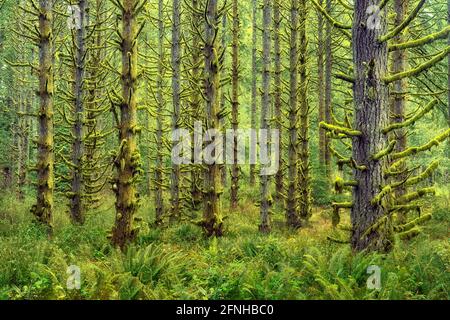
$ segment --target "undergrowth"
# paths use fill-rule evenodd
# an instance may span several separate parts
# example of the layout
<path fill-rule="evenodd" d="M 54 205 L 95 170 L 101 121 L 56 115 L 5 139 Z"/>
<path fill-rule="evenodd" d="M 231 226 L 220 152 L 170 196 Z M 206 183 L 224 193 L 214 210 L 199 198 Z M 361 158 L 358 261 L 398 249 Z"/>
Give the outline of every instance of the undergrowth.
<path fill-rule="evenodd" d="M 11 196 L 5 195 L 0 198 L 0 299 L 448 299 L 450 281 L 449 202 L 448 193 L 442 192 L 431 209 L 435 218 L 423 228 L 424 232 L 409 242 L 397 241 L 393 251 L 388 254 L 366 253 L 353 254 L 348 245 L 329 242 L 326 237 L 332 230 L 327 209 L 317 207 L 309 225 L 297 231 L 284 228 L 282 212 L 273 216 L 274 228 L 270 235 L 258 234 L 258 208 L 249 201 L 244 201 L 237 211 L 228 213 L 226 236 L 221 238 L 205 239 L 199 228 L 187 221 L 158 228 L 153 227 L 151 202 L 144 199 L 139 215 L 144 218 L 141 232 L 135 243 L 124 253 L 110 246 L 107 238 L 113 222 L 114 212 L 112 202 L 88 214 L 85 226 L 71 226 L 64 207 L 56 208 L 54 237 L 49 241 L 44 231 L 32 221 L 29 211 L 32 199 L 19 203 Z M 369 266 L 378 266 L 381 271 L 381 290 L 368 289 L 367 284 Z M 68 267 L 75 265 L 81 269 L 81 289 L 68 290 Z"/>

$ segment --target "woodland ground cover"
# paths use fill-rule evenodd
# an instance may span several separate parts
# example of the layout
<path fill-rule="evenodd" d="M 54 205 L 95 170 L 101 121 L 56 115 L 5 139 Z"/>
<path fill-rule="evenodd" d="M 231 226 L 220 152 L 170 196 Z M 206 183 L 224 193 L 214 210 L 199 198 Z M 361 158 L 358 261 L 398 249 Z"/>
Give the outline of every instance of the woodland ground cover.
<path fill-rule="evenodd" d="M 425 212 L 433 212 L 433 219 L 424 226 L 422 234 L 409 241 L 398 240 L 392 252 L 387 254 L 371 253 L 352 254 L 349 245 L 335 243 L 326 239 L 327 235 L 347 232 L 331 228 L 330 210 L 316 206 L 308 226 L 296 231 L 286 229 L 283 214 L 275 214 L 273 232 L 269 235 L 260 234 L 256 228 L 259 210 L 253 203 L 250 190 L 243 190 L 247 198 L 236 211 L 228 214 L 225 237 L 208 239 L 203 236 L 200 228 L 186 221 L 182 223 L 161 228 L 153 228 L 147 223 L 153 219 L 148 213 L 152 211 L 151 202 L 144 198 L 138 215 L 143 218 L 139 238 L 124 254 L 112 247 L 107 237 L 114 219 L 114 209 L 112 200 L 88 215 L 84 226 L 72 226 L 63 206 L 56 208 L 54 238 L 49 241 L 42 227 L 33 222 L 28 208 L 33 199 L 27 197 L 23 203 L 17 204 L 12 196 L 2 195 L 0 206 L 0 299 L 449 299 L 450 290 L 450 243 L 448 238 L 449 222 L 448 210 L 450 199 L 448 190 L 439 189 L 437 201 L 425 203 Z M 67 290 L 67 268 L 71 265 L 79 265 L 81 272 L 81 290 Z M 381 291 L 367 289 L 367 268 L 370 264 L 381 268 Z"/>

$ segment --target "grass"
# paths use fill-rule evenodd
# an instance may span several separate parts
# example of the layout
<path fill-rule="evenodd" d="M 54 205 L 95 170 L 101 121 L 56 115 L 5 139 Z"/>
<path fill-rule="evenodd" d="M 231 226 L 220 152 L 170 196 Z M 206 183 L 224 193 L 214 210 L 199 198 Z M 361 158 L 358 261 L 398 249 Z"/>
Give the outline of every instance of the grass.
<path fill-rule="evenodd" d="M 42 229 L 32 221 L 29 211 L 32 199 L 19 203 L 5 194 L 0 200 L 0 299 L 448 299 L 450 282 L 449 193 L 440 192 L 433 206 L 426 209 L 434 212 L 434 218 L 423 228 L 424 232 L 409 242 L 398 241 L 390 254 L 353 254 L 348 245 L 333 243 L 326 239 L 327 234 L 345 238 L 345 231 L 332 231 L 328 208 L 316 208 L 309 225 L 297 231 L 285 229 L 281 212 L 273 216 L 274 228 L 270 236 L 257 233 L 258 210 L 249 199 L 234 212 L 227 212 L 226 235 L 218 239 L 205 239 L 199 228 L 187 222 L 156 229 L 148 224 L 153 214 L 150 200 L 144 199 L 139 214 L 143 218 L 140 234 L 135 244 L 124 254 L 110 246 L 107 237 L 114 220 L 114 208 L 112 199 L 88 215 L 85 226 L 71 226 L 63 205 L 56 208 L 54 238 L 49 240 Z M 368 289 L 366 283 L 368 278 L 367 269 L 371 264 L 381 268 L 381 290 Z M 81 269 L 81 290 L 67 290 L 68 269 L 73 264 Z"/>

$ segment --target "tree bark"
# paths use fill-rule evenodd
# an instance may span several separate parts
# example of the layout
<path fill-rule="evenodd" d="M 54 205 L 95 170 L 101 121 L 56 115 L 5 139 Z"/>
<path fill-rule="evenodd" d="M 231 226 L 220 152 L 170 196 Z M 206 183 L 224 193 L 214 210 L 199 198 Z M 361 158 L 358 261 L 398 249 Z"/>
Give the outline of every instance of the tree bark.
<path fill-rule="evenodd" d="M 252 0 L 252 77 L 251 92 L 251 128 L 256 130 L 257 120 L 257 111 L 256 113 L 257 105 L 257 29 L 258 31 L 257 22 L 257 0 Z M 250 186 L 254 186 L 256 182 L 256 168 L 255 164 L 250 164 L 250 176 L 249 178 Z"/>
<path fill-rule="evenodd" d="M 388 97 L 388 87 L 381 78 L 387 73 L 387 61 L 388 54 L 386 42 L 378 42 L 379 36 L 385 33 L 387 28 L 386 15 L 386 7 L 379 17 L 380 21 L 379 28 L 370 29 L 367 23 L 367 7 L 372 4 L 371 0 L 356 0 L 355 5 L 355 12 L 352 30 L 353 42 L 353 54 L 355 83 L 353 88 L 355 117 L 354 122 L 354 129 L 360 131 L 362 135 L 352 137 L 353 157 L 357 165 L 364 165 L 365 169 L 354 169 L 354 177 L 358 185 L 353 188 L 353 205 L 351 211 L 352 232 L 351 241 L 352 248 L 358 251 L 366 249 L 385 250 L 388 245 L 387 239 L 380 230 L 366 232 L 384 213 L 383 205 L 379 203 L 373 204 L 371 200 L 378 194 L 380 186 L 386 185 L 383 170 L 386 166 L 386 160 L 376 160 L 372 156 L 387 147 L 388 143 L 387 137 L 381 130 L 388 125 L 389 118 Z"/>
<path fill-rule="evenodd" d="M 228 66 L 227 56 L 228 46 L 227 31 L 228 25 L 227 12 L 222 17 L 222 27 L 221 44 L 223 52 L 222 63 L 223 66 Z M 222 84 L 220 88 L 220 110 L 226 110 L 226 85 Z M 221 183 L 224 188 L 227 184 L 227 167 L 225 163 L 223 163 L 220 168 L 221 172 Z M 221 119 L 221 125 L 224 135 L 226 132 L 226 116 Z M 224 155 L 225 153 L 225 144 L 224 146 Z"/>
<path fill-rule="evenodd" d="M 74 51 L 75 55 L 74 64 L 74 83 L 73 87 L 74 99 L 74 121 L 72 129 L 73 138 L 72 153 L 72 170 L 70 206 L 71 219 L 74 224 L 83 224 L 84 220 L 82 198 L 83 200 L 83 166 L 84 144 L 83 130 L 84 124 L 84 86 L 83 86 L 85 71 L 85 57 L 86 53 L 85 49 L 86 23 L 86 0 L 79 0 L 78 4 L 80 11 L 79 27 L 75 31 L 75 41 L 76 45 Z"/>
<path fill-rule="evenodd" d="M 173 0 L 172 5 L 173 14 L 172 19 L 173 23 L 172 34 L 172 73 L 172 100 L 173 104 L 172 123 L 172 130 L 174 131 L 178 129 L 180 124 L 180 95 L 181 91 L 180 86 L 180 31 L 180 0 Z M 180 166 L 174 163 L 172 164 L 171 179 L 171 207 L 170 220 L 172 221 L 179 220 L 180 216 L 180 192 L 179 188 L 180 180 Z M 176 142 L 172 145 L 175 146 Z"/>
<path fill-rule="evenodd" d="M 447 66 L 448 70 L 447 75 L 447 84 L 448 88 L 447 93 L 447 98 L 448 118 L 448 124 L 450 128 L 450 54 L 448 54 L 447 59 L 448 61 Z M 450 26 L 450 0 L 447 0 L 447 21 Z M 450 160 L 450 139 L 449 139 L 447 147 L 447 156 Z M 450 46 L 450 32 L 447 38 L 447 45 Z M 447 177 L 450 177 L 450 167 L 447 171 Z"/>
<path fill-rule="evenodd" d="M 406 104 L 407 78 L 405 78 L 393 82 L 393 90 L 392 94 L 390 123 L 400 123 L 405 121 Z M 403 72 L 406 70 L 407 58 L 407 49 L 397 49 L 392 54 L 392 74 Z M 394 8 L 395 14 L 394 25 L 396 26 L 400 25 L 407 15 L 408 5 L 408 0 L 394 0 Z M 404 128 L 400 128 L 392 135 L 392 139 L 398 140 L 393 150 L 396 152 L 400 152 L 405 150 L 407 146 L 407 132 Z M 397 188 L 395 192 L 396 199 L 402 196 L 406 193 L 406 188 L 404 185 Z M 406 223 L 406 211 L 398 213 L 398 222 L 402 224 Z M 401 43 L 406 40 L 402 32 L 400 34 L 393 38 L 393 43 Z M 397 175 L 396 179 L 404 180 L 408 179 L 407 172 Z M 406 168 L 406 164 L 403 164 L 398 170 L 402 170 Z"/>
<path fill-rule="evenodd" d="M 308 50 L 307 29 L 307 9 L 306 0 L 300 0 L 299 5 L 299 28 L 300 45 L 299 52 L 299 74 L 300 86 L 299 90 L 300 100 L 300 125 L 299 136 L 300 146 L 299 151 L 300 155 L 298 172 L 299 176 L 298 182 L 299 198 L 299 214 L 302 220 L 308 220 L 311 214 L 311 202 L 309 148 L 309 115 L 308 92 L 308 84 L 307 61 Z"/>
<path fill-rule="evenodd" d="M 319 122 L 326 121 L 325 116 L 325 107 L 324 76 L 324 38 L 323 34 L 324 28 L 324 22 L 323 18 L 322 13 L 318 12 L 317 14 L 318 18 L 318 38 L 317 59 L 318 81 L 318 114 Z M 319 128 L 319 162 L 321 166 L 325 167 L 325 160 L 326 138 L 326 132 L 323 128 Z M 319 4 L 322 5 L 323 0 L 320 0 Z"/>
<path fill-rule="evenodd" d="M 19 199 L 23 200 L 25 195 L 24 192 L 24 188 L 26 184 L 27 170 L 27 162 L 28 140 L 28 131 L 29 129 L 27 116 L 23 114 L 28 112 L 29 96 L 25 93 L 20 93 L 19 95 L 18 110 L 19 108 L 17 135 L 17 194 Z"/>
<path fill-rule="evenodd" d="M 105 180 L 101 175 L 102 168 L 100 146 L 105 142 L 101 137 L 101 126 L 103 110 L 102 96 L 105 92 L 103 89 L 103 85 L 99 79 L 103 78 L 104 71 L 101 67 L 105 54 L 106 49 L 104 44 L 105 32 L 102 28 L 104 21 L 104 2 L 101 0 L 95 0 L 95 4 L 91 4 L 88 9 L 90 14 L 86 14 L 86 31 L 90 36 L 90 47 L 86 49 L 87 53 L 87 58 L 85 70 L 86 77 L 85 81 L 86 101 L 85 123 L 84 127 L 85 131 L 84 140 L 84 154 L 86 166 L 84 166 L 84 204 L 85 209 L 98 206 L 100 198 L 99 193 L 103 188 Z M 94 15 L 92 20 L 90 15 Z"/>
<path fill-rule="evenodd" d="M 232 117 L 231 121 L 233 132 L 237 132 L 239 125 L 239 118 L 238 120 L 239 112 L 239 30 L 240 24 L 238 6 L 238 0 L 233 0 L 232 9 L 233 22 L 232 39 Z M 236 135 L 233 135 L 233 157 L 234 161 L 231 170 L 231 181 L 230 196 L 231 206 L 234 210 L 238 205 L 239 177 L 239 166 L 237 162 L 238 158 L 238 139 Z"/>
<path fill-rule="evenodd" d="M 135 11 L 137 0 L 122 0 L 122 43 L 121 47 L 122 57 L 122 74 L 121 78 L 122 88 L 122 101 L 120 107 L 120 114 L 119 137 L 120 145 L 117 157 L 115 163 L 118 172 L 115 189 L 116 195 L 116 215 L 115 224 L 112 234 L 112 241 L 113 245 L 118 246 L 122 249 L 126 248 L 127 243 L 134 240 L 137 235 L 138 229 L 133 229 L 133 225 L 134 215 L 138 208 L 138 196 L 136 188 L 136 180 L 141 172 L 140 163 L 140 157 L 136 142 L 136 135 L 138 130 L 137 123 L 137 105 L 136 101 L 137 95 L 136 91 L 137 87 L 137 40 L 136 15 Z"/>
<path fill-rule="evenodd" d="M 325 104 L 324 108 L 325 120 L 328 123 L 332 123 L 331 115 L 332 109 L 332 67 L 333 63 L 332 42 L 332 27 L 331 23 L 327 19 L 325 29 L 325 94 Z M 324 154 L 326 173 L 328 180 L 332 174 L 330 145 L 331 141 L 326 134 L 324 138 L 325 143 Z M 329 14 L 332 10 L 332 5 L 331 0 L 326 0 L 326 9 Z"/>
<path fill-rule="evenodd" d="M 40 107 L 38 113 L 38 126 L 37 157 L 37 201 L 32 210 L 37 220 L 47 226 L 49 234 L 51 236 L 52 230 L 53 196 L 54 190 L 54 139 L 53 116 L 53 93 L 54 89 L 53 76 L 53 37 L 52 30 L 53 16 L 52 12 L 53 8 L 53 1 L 49 0 L 40 0 L 39 31 L 39 87 Z"/>
<path fill-rule="evenodd" d="M 205 82 L 206 104 L 205 114 L 206 118 L 206 130 L 213 129 L 222 132 L 221 128 L 219 92 L 220 80 L 220 69 L 218 53 L 217 36 L 218 31 L 217 27 L 219 22 L 217 0 L 208 0 L 205 14 L 205 42 L 204 50 L 205 60 Z M 221 209 L 220 196 L 222 192 L 221 179 L 221 165 L 216 162 L 205 165 L 204 191 L 203 195 L 204 205 L 203 220 L 201 224 L 205 232 L 206 236 L 222 236 L 223 232 L 223 224 L 221 214 Z M 213 157 L 217 156 L 214 151 Z M 214 139 L 211 143 L 215 143 Z"/>
<path fill-rule="evenodd" d="M 282 99 L 281 66 L 281 54 L 280 33 L 281 17 L 279 0 L 273 1 L 274 7 L 274 12 L 273 14 L 274 26 L 273 30 L 274 34 L 274 60 L 275 64 L 274 69 L 274 105 L 275 127 L 279 132 L 280 142 L 282 139 Z M 283 170 L 283 157 L 280 155 L 278 162 L 278 170 L 275 176 L 275 187 L 277 200 L 282 200 L 284 191 Z M 283 155 L 282 147 L 284 146 L 280 143 L 279 153 Z"/>
<path fill-rule="evenodd" d="M 299 215 L 298 196 L 297 190 L 298 186 L 298 118 L 299 117 L 298 110 L 298 49 L 299 7 L 298 0 L 291 0 L 290 19 L 290 41 L 289 45 L 290 55 L 290 92 L 288 116 L 289 120 L 289 124 L 288 161 L 288 180 L 286 204 L 286 211 L 287 225 L 294 228 L 298 228 L 300 225 Z"/>
<path fill-rule="evenodd" d="M 158 61 L 157 66 L 158 70 L 157 79 L 157 91 L 156 98 L 157 96 L 156 140 L 158 146 L 163 146 L 163 114 L 165 102 L 163 92 L 164 56 L 165 58 L 164 41 L 165 32 L 164 19 L 164 4 L 163 0 L 158 0 Z M 158 147 L 156 152 L 155 184 L 155 225 L 161 225 L 164 213 L 163 186 L 163 150 Z"/>
<path fill-rule="evenodd" d="M 270 0 L 264 0 L 263 5 L 263 63 L 262 86 L 262 94 L 260 127 L 263 131 L 269 129 L 270 106 L 271 102 L 270 96 L 271 84 L 270 86 L 271 70 L 271 62 L 270 58 L 271 46 L 271 39 L 270 30 L 272 11 Z M 268 233 L 271 229 L 270 212 L 271 203 L 269 199 L 269 177 L 266 175 L 260 175 L 260 182 L 261 186 L 260 221 L 259 230 L 264 233 Z"/>
<path fill-rule="evenodd" d="M 201 106 L 201 91 L 203 88 L 201 81 L 202 73 L 202 48 L 198 45 L 201 41 L 201 38 L 197 31 L 201 29 L 202 14 L 198 12 L 201 10 L 200 0 L 192 0 L 192 7 L 193 9 L 191 22 L 193 26 L 192 33 L 191 58 L 191 67 L 192 69 L 191 74 L 192 82 L 191 80 L 192 92 L 190 96 L 191 114 L 192 120 L 191 125 L 195 127 L 195 121 L 202 121 L 203 116 Z M 202 200 L 202 191 L 201 166 L 194 163 L 195 152 L 195 150 L 201 149 L 203 146 L 195 146 L 198 142 L 194 139 L 194 135 L 192 135 L 192 162 L 194 164 L 191 173 L 191 192 L 193 208 L 195 211 L 200 207 Z"/>

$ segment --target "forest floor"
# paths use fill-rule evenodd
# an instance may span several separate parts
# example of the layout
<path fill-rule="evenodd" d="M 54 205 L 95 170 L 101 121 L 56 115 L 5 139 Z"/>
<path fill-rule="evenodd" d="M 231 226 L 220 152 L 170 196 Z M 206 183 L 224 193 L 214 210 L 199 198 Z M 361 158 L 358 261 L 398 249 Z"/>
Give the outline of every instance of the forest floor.
<path fill-rule="evenodd" d="M 250 199 L 244 200 L 238 210 L 226 213 L 226 235 L 219 239 L 205 239 L 197 226 L 186 222 L 160 228 L 149 226 L 153 201 L 143 199 L 139 214 L 141 229 L 135 244 L 124 254 L 112 248 L 107 238 L 114 220 L 114 207 L 112 198 L 88 215 L 84 226 L 71 226 L 64 204 L 57 204 L 54 236 L 50 241 L 43 230 L 32 221 L 29 209 L 33 201 L 31 197 L 20 203 L 12 197 L 6 195 L 0 196 L 0 299 L 450 299 L 450 243 L 449 239 L 450 213 L 450 192 L 439 192 L 437 201 L 428 204 L 426 211 L 433 212 L 433 219 L 424 226 L 422 234 L 409 241 L 398 240 L 392 252 L 387 254 L 367 253 L 352 254 L 348 244 L 340 244 L 327 240 L 327 236 L 343 239 L 347 231 L 332 229 L 329 209 L 315 208 L 309 224 L 296 231 L 288 230 L 284 225 L 284 216 L 280 208 L 274 208 L 273 229 L 269 236 L 258 233 L 259 210 Z M 379 266 L 381 273 L 381 287 L 378 291 L 367 287 L 368 266 Z M 81 270 L 81 289 L 67 289 L 68 269 L 72 264 Z"/>

